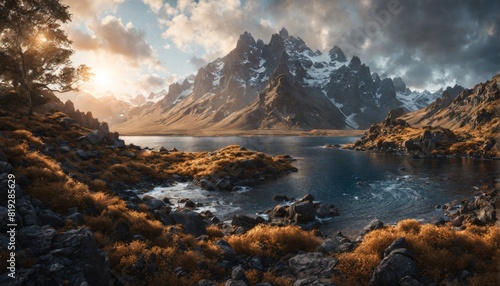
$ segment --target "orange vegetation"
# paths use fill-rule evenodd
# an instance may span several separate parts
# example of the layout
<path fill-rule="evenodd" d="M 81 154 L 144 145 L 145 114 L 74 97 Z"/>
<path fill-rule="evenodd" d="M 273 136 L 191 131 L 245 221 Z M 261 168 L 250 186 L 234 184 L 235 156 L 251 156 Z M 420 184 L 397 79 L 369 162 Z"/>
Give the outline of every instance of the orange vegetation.
<path fill-rule="evenodd" d="M 416 254 L 416 263 L 422 275 L 438 283 L 466 269 L 474 275 L 470 278 L 471 285 L 498 285 L 500 269 L 500 227 L 487 227 L 469 226 L 464 230 L 459 231 L 447 226 L 440 227 L 429 224 L 423 225 L 414 220 L 402 220 L 394 227 L 386 227 L 382 229 L 373 231 L 366 235 L 363 242 L 352 253 L 346 253 L 338 255 L 339 263 L 337 269 L 340 273 L 333 279 L 341 285 L 366 285 L 370 279 L 373 271 L 382 259 L 384 250 L 397 238 L 404 237 L 409 245 L 409 249 Z"/>

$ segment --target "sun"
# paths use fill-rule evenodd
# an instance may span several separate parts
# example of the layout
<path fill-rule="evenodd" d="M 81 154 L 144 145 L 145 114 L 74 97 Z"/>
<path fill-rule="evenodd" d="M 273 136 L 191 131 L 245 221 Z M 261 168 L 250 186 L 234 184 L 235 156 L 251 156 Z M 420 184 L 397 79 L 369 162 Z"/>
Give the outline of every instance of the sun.
<path fill-rule="evenodd" d="M 95 84 L 99 85 L 100 86 L 104 86 L 109 84 L 110 76 L 110 72 L 106 70 L 97 70 L 99 71 L 95 71 L 95 75 L 93 80 Z"/>
<path fill-rule="evenodd" d="M 113 73 L 106 69 L 95 69 L 94 74 L 93 82 L 97 87 L 104 88 L 108 88 L 112 86 L 113 82 Z"/>

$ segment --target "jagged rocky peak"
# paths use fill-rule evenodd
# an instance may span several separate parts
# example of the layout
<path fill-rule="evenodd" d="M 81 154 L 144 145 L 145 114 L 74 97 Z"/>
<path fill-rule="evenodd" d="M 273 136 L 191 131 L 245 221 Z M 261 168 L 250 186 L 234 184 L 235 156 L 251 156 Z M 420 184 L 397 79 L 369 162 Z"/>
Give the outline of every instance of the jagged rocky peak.
<path fill-rule="evenodd" d="M 345 55 L 341 49 L 336 45 L 329 51 L 329 53 L 330 59 L 333 61 L 346 62 L 347 60 L 346 56 Z"/>
<path fill-rule="evenodd" d="M 356 71 L 360 70 L 361 66 L 361 61 L 359 57 L 355 56 L 353 56 L 349 64 L 349 68 Z"/>
<path fill-rule="evenodd" d="M 237 44 L 236 49 L 240 49 L 246 47 L 251 47 L 256 45 L 256 42 L 252 35 L 248 32 L 246 31 L 242 34 L 241 34 L 238 40 Z"/>
<path fill-rule="evenodd" d="M 282 28 L 279 32 L 279 34 L 282 38 L 287 39 L 289 36 L 289 34 L 287 30 L 283 27 Z"/>
<path fill-rule="evenodd" d="M 395 77 L 393 80 L 393 82 L 395 89 L 396 92 L 405 92 L 407 87 L 406 86 L 405 82 L 403 81 L 401 77 Z"/>

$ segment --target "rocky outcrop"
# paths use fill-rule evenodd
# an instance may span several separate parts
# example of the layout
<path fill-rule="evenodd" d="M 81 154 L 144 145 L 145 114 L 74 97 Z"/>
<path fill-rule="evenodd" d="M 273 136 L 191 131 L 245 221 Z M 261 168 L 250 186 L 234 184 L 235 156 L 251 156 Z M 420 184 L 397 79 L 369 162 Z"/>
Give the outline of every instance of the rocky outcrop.
<path fill-rule="evenodd" d="M 457 227 L 465 227 L 468 223 L 479 226 L 492 225 L 500 226 L 500 201 L 498 191 L 491 187 L 485 185 L 481 187 L 481 191 L 471 199 L 453 202 L 446 204 L 441 207 L 445 210 L 445 214 L 453 226 Z"/>
<path fill-rule="evenodd" d="M 405 238 L 397 238 L 384 252 L 384 258 L 375 269 L 369 284 L 371 286 L 400 285 L 422 285 L 418 281 L 419 272 L 414 259 L 414 254 L 406 248 L 407 244 Z M 406 284 L 411 282 L 413 284 Z"/>
<path fill-rule="evenodd" d="M 70 211 L 65 218 L 44 207 L 41 202 L 23 193 L 20 185 L 15 185 L 16 205 L 16 212 L 15 221 L 17 225 L 16 245 L 16 255 L 19 259 L 21 254 L 34 260 L 31 266 L 16 266 L 16 279 L 12 279 L 7 272 L 0 276 L 0 285 L 52 285 L 63 282 L 72 285 L 108 285 L 112 281 L 112 277 L 107 254 L 99 248 L 93 233 L 89 230 L 84 228 L 78 229 L 72 229 L 59 233 L 56 228 L 61 227 L 66 220 L 75 226 L 83 225 L 83 219 L 78 211 Z M 12 173 L 12 168 L 8 162 L 0 162 L 0 182 L 1 186 L 0 207 L 0 250 L 7 251 L 9 239 L 5 235 L 8 229 L 7 214 L 7 192 L 3 187 L 7 185 L 8 173 Z"/>

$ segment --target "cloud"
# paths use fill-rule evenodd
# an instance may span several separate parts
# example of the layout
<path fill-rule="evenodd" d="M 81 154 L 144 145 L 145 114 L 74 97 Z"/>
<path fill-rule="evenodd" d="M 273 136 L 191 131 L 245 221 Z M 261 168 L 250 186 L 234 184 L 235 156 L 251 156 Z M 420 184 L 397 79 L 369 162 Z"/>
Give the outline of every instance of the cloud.
<path fill-rule="evenodd" d="M 107 53 L 113 56 L 119 56 L 126 60 L 129 65 L 136 67 L 144 63 L 155 68 L 161 68 L 161 62 L 156 58 L 156 53 L 152 46 L 146 40 L 144 31 L 137 28 L 131 23 L 124 24 L 121 19 L 109 15 L 101 20 L 95 20 L 88 23 L 87 27 L 89 34 L 73 27 L 68 28 L 69 39 L 73 41 L 73 48 L 80 50 L 84 50 Z"/>
<path fill-rule="evenodd" d="M 257 12 L 258 6 L 252 5 L 253 1 L 248 1 L 247 6 L 242 6 L 239 0 L 205 1 L 207 0 L 195 1 L 185 0 L 178 2 L 176 7 L 168 6 L 168 13 L 164 13 L 160 15 L 160 22 L 167 26 L 162 36 L 167 39 L 171 39 L 178 49 L 188 52 L 193 52 L 192 46 L 200 46 L 206 52 L 206 57 L 211 60 L 217 57 L 222 56 L 233 49 L 240 34 L 247 30 L 253 30 L 260 31 L 258 35 L 268 35 L 273 28 L 268 27 L 264 27 L 249 14 Z M 265 20 L 263 24 L 269 24 Z"/>
<path fill-rule="evenodd" d="M 144 3 L 149 6 L 152 11 L 155 12 L 159 12 L 160 10 L 163 6 L 163 0 L 143 0 Z"/>
<path fill-rule="evenodd" d="M 73 48 L 80 50 L 88 51 L 95 50 L 99 49 L 99 44 L 95 36 L 93 36 L 83 32 L 80 30 L 72 27 L 68 29 L 68 35 L 69 39 L 73 42 Z"/>
<path fill-rule="evenodd" d="M 62 0 L 62 3 L 70 7 L 70 12 L 73 16 L 73 21 L 83 21 L 90 18 L 93 18 L 102 13 L 109 11 L 114 11 L 126 0 Z"/>
<path fill-rule="evenodd" d="M 409 87 L 420 88 L 458 83 L 469 87 L 492 76 L 500 71 L 498 64 L 500 60 L 498 45 L 500 38 L 498 31 L 500 26 L 500 2 L 484 0 L 456 2 L 452 0 L 432 1 L 364 0 L 359 2 L 346 0 L 332 1 L 328 0 L 308 1 L 279 0 L 271 1 L 248 1 L 244 3 L 234 0 L 208 1 L 181 0 L 175 5 L 166 4 L 157 14 L 160 22 L 165 28 L 163 37 L 171 40 L 177 48 L 190 52 L 196 51 L 201 48 L 203 52 L 202 58 L 209 61 L 226 54 L 235 47 L 239 35 L 248 30 L 254 37 L 268 41 L 273 33 L 284 27 L 293 35 L 300 37 L 314 50 L 319 49 L 325 52 L 335 45 L 339 45 L 348 56 L 357 55 L 375 71 L 393 76 L 402 76 Z M 192 58 L 191 63 L 201 63 Z"/>
<path fill-rule="evenodd" d="M 120 18 L 117 18 L 113 16 L 107 16 L 99 23 L 92 23 L 90 26 L 91 30 L 95 32 L 96 36 L 100 43 L 100 47 L 111 53 L 123 56 L 130 62 L 137 64 L 142 60 L 154 60 L 154 51 L 152 47 L 145 39 L 145 32 L 137 28 L 131 23 L 123 24 Z"/>
<path fill-rule="evenodd" d="M 136 84 L 137 87 L 145 91 L 158 90 L 164 87 L 167 82 L 165 79 L 157 75 L 152 74 L 154 75 L 144 75 L 140 77 Z"/>
<path fill-rule="evenodd" d="M 204 59 L 203 58 L 194 56 L 190 58 L 189 63 L 191 64 L 197 69 L 201 67 L 206 65 L 207 63 L 208 62 Z"/>

